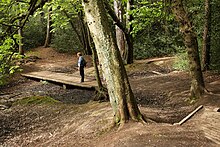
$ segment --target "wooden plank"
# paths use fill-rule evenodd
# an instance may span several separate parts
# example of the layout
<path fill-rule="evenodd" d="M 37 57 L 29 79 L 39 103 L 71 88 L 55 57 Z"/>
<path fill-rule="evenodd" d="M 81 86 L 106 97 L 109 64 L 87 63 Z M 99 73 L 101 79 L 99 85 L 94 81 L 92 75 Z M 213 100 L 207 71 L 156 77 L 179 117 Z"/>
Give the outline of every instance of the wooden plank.
<path fill-rule="evenodd" d="M 46 81 L 59 83 L 63 85 L 67 85 L 79 87 L 88 88 L 96 88 L 97 86 L 97 84 L 95 80 L 93 79 L 85 78 L 85 82 L 81 83 L 80 82 L 80 77 L 75 74 L 58 73 L 54 72 L 46 71 L 41 71 L 37 72 L 33 72 L 22 74 L 21 75 L 28 78 L 32 78 L 41 80 L 45 80 Z"/>
<path fill-rule="evenodd" d="M 220 145 L 220 122 L 219 124 L 220 120 L 220 113 L 216 111 L 219 109 L 217 108 L 215 108 L 211 106 L 207 106 L 205 109 L 204 113 L 202 115 L 198 121 L 199 121 L 199 125 L 198 125 L 201 129 L 202 130 L 204 131 L 205 137 L 206 137 L 216 143 L 216 144 Z"/>
<path fill-rule="evenodd" d="M 184 118 L 179 122 L 178 123 L 174 123 L 174 125 L 181 125 L 185 122 L 190 118 L 197 112 L 204 107 L 202 106 L 204 105 L 201 105 L 198 107 L 192 112 Z"/>

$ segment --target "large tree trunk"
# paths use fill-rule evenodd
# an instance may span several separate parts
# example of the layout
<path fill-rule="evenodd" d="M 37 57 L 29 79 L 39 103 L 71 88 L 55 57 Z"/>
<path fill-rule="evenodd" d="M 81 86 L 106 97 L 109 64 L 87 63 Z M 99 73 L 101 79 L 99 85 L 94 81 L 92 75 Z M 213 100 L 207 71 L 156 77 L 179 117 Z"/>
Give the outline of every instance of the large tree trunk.
<path fill-rule="evenodd" d="M 127 59 L 125 57 L 125 48 L 126 50 L 125 46 L 126 42 L 125 44 L 125 38 L 124 33 L 116 24 L 116 36 L 117 44 L 123 60 Z M 121 0 L 114 0 L 114 8 L 116 16 L 117 16 L 121 23 L 123 23 L 123 12 L 124 12 Z"/>
<path fill-rule="evenodd" d="M 176 18 L 176 19 L 179 23 L 180 27 L 180 31 L 183 35 L 185 46 L 186 46 L 189 60 L 190 70 L 191 75 L 192 79 L 191 86 L 190 92 L 191 90 L 191 96 L 193 97 L 200 98 L 204 92 L 204 87 L 205 87 L 202 73 L 201 68 L 199 55 L 197 37 L 195 33 L 194 34 L 192 23 L 189 18 L 185 10 L 183 5 L 182 0 L 172 0 L 172 10 Z"/>
<path fill-rule="evenodd" d="M 143 118 L 138 108 L 137 104 L 130 86 L 124 65 L 118 48 L 117 47 L 115 38 L 113 36 L 110 25 L 106 19 L 108 18 L 106 14 L 102 0 L 83 0 L 83 4 L 87 21 L 95 46 L 97 50 L 99 60 L 102 65 L 103 74 L 104 74 L 110 99 L 110 102 L 112 106 L 114 114 L 114 122 L 118 124 L 123 124 L 129 120 L 129 118 L 135 120 L 139 120 Z"/>
<path fill-rule="evenodd" d="M 47 25 L 46 39 L 45 40 L 44 47 L 48 47 L 50 45 L 51 41 L 52 34 L 51 31 L 51 19 L 52 7 L 48 9 Z"/>
<path fill-rule="evenodd" d="M 210 8 L 210 0 L 205 0 L 205 17 L 203 36 L 203 40 L 202 57 L 202 70 L 204 71 L 209 70 L 210 60 L 210 37 L 211 39 L 210 32 L 211 17 Z"/>

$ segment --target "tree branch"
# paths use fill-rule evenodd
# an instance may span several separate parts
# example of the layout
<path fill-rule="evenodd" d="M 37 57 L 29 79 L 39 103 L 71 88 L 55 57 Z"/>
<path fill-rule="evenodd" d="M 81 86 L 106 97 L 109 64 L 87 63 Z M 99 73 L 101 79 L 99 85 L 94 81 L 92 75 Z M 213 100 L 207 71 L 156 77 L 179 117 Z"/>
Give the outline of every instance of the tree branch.
<path fill-rule="evenodd" d="M 45 3 L 49 1 L 50 0 L 41 0 L 41 2 L 37 4 L 37 1 L 39 0 L 31 0 L 29 3 L 30 5 L 28 9 L 28 12 L 14 18 L 10 21 L 11 24 L 1 23 L 1 24 L 6 26 L 8 27 L 5 32 L 3 36 L 1 36 L 1 38 L 5 38 L 3 37 L 8 34 L 6 33 L 10 31 L 8 30 L 12 30 L 10 29 L 15 26 L 15 27 L 19 27 L 13 32 L 9 34 L 12 36 L 19 30 L 17 29 L 22 29 L 25 25 L 28 20 L 29 16 L 34 14 L 35 11 L 39 8 L 43 7 Z M 13 23 L 17 20 L 20 19 L 24 21 L 22 22 L 21 26 L 15 25 Z"/>
<path fill-rule="evenodd" d="M 14 27 L 12 26 L 17 27 L 21 27 L 19 25 L 9 24 L 2 22 L 0 22 L 1 25 L 9 27 Z"/>

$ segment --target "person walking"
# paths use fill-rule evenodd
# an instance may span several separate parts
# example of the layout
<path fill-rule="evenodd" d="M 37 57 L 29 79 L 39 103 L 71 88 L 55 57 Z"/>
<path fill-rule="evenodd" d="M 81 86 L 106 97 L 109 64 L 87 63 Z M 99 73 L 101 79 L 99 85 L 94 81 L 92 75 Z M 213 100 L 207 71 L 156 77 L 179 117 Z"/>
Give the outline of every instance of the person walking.
<path fill-rule="evenodd" d="M 86 66 L 86 62 L 84 58 L 83 57 L 81 52 L 79 52 L 77 53 L 78 61 L 78 70 L 80 71 L 81 81 L 80 80 L 81 83 L 84 82 L 84 67 Z"/>

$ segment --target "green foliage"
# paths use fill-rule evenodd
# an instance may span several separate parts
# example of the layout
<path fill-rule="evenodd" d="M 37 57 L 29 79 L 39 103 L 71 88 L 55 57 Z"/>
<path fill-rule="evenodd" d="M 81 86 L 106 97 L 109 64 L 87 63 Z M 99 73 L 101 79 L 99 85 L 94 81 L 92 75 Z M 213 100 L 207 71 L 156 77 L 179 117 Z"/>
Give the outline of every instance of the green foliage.
<path fill-rule="evenodd" d="M 76 38 L 75 31 L 74 33 L 70 27 L 66 27 L 65 29 L 58 29 L 57 27 L 56 32 L 53 33 L 53 36 L 51 46 L 57 50 L 57 51 L 62 52 L 68 52 L 73 53 L 81 50 L 82 49 L 77 39 Z"/>
<path fill-rule="evenodd" d="M 66 1 L 60 0 L 55 0 L 57 1 L 53 1 L 48 5 L 51 5 L 53 11 L 52 16 L 53 25 L 52 23 L 53 28 L 52 32 L 56 32 L 56 29 L 64 29 L 69 27 L 69 24 L 70 18 L 68 18 L 63 14 L 65 13 L 69 13 L 67 14 L 73 18 L 76 18 L 79 12 L 80 11 L 82 10 L 81 1 L 79 0 L 64 0 Z"/>
<path fill-rule="evenodd" d="M 218 0 L 212 0 L 211 2 L 210 0 L 211 6 L 211 51 L 210 49 L 211 55 L 211 69 L 220 70 L 220 61 L 219 63 L 220 57 L 219 47 L 220 33 L 220 26 L 219 28 L 220 22 L 220 11 L 219 13 L 220 1 Z M 204 21 L 204 0 L 196 0 L 194 1 L 190 1 L 186 3 L 187 9 L 187 10 L 190 14 L 189 15 L 193 21 L 194 27 L 195 25 L 194 29 L 198 36 L 198 43 L 200 51 L 201 51 L 202 47 L 203 39 Z"/>
<path fill-rule="evenodd" d="M 12 0 L 2 0 L 4 1 L 0 1 L 0 35 L 2 36 L 6 34 L 4 33 L 9 33 L 9 30 L 12 32 L 14 32 L 17 28 L 18 30 L 18 24 L 19 20 L 23 19 L 22 14 L 24 14 L 26 13 L 29 6 L 29 4 L 27 0 L 21 1 L 23 2 Z M 9 25 L 12 28 L 10 29 L 8 29 Z"/>
<path fill-rule="evenodd" d="M 52 30 L 53 34 L 51 46 L 58 50 L 60 52 L 75 52 L 82 49 L 82 45 L 79 41 L 78 37 L 75 31 L 73 30 L 75 30 L 81 34 L 80 25 L 78 18 L 78 13 L 82 10 L 81 1 L 79 0 L 65 0 L 67 1 L 59 0 L 55 0 L 57 1 L 52 1 L 48 6 L 52 7 L 52 11 L 53 11 L 51 16 L 52 18 Z M 74 26 L 70 25 L 70 21 L 72 21 Z M 67 13 L 68 17 L 66 15 Z"/>
<path fill-rule="evenodd" d="M 28 49 L 34 48 L 40 46 L 42 46 L 44 43 L 46 35 L 46 19 L 44 19 L 43 14 L 43 13 L 36 15 L 30 18 L 29 21 L 23 30 L 23 44 L 24 44 L 23 48 L 27 50 Z"/>
<path fill-rule="evenodd" d="M 135 6 L 133 11 L 129 12 L 129 13 L 133 15 L 134 19 L 131 23 L 134 29 L 133 29 L 132 33 L 134 37 L 134 57 L 137 59 L 147 58 L 151 57 L 172 55 L 177 52 L 178 52 L 178 46 L 182 46 L 183 44 L 180 34 L 173 16 L 170 12 L 170 7 L 160 0 L 158 1 L 152 2 L 141 0 Z"/>
<path fill-rule="evenodd" d="M 52 105 L 60 102 L 50 97 L 44 96 L 31 96 L 33 97 L 28 97 L 17 101 L 13 104 L 16 105 Z"/>
<path fill-rule="evenodd" d="M 180 53 L 176 55 L 176 58 L 173 65 L 173 68 L 177 70 L 184 71 L 189 71 L 189 66 L 188 57 L 186 52 L 182 52 L 184 53 Z"/>
<path fill-rule="evenodd" d="M 160 19 L 163 14 L 164 16 L 164 11 L 162 11 L 163 5 L 162 6 L 162 1 L 153 2 L 153 3 L 146 1 L 142 1 L 135 5 L 135 8 L 129 12 L 129 13 L 133 15 L 134 19 L 131 23 L 133 27 L 133 29 L 132 34 L 136 35 L 137 33 L 141 31 L 148 26 L 150 26 L 155 22 L 156 22 Z"/>
<path fill-rule="evenodd" d="M 220 5 L 220 1 L 218 0 L 212 0 L 211 7 L 212 8 L 211 11 L 212 18 L 211 23 L 211 68 L 215 70 L 219 70 L 220 71 L 220 42 L 219 44 L 220 36 L 220 13 L 219 9 Z"/>
<path fill-rule="evenodd" d="M 20 70 L 19 67 L 15 63 L 16 60 L 22 57 L 16 53 L 14 48 L 15 42 L 12 38 L 6 38 L 8 39 L 4 40 L 0 46 L 0 85 L 2 85 L 6 84 L 7 80 L 9 76 L 15 73 L 15 72 Z"/>

